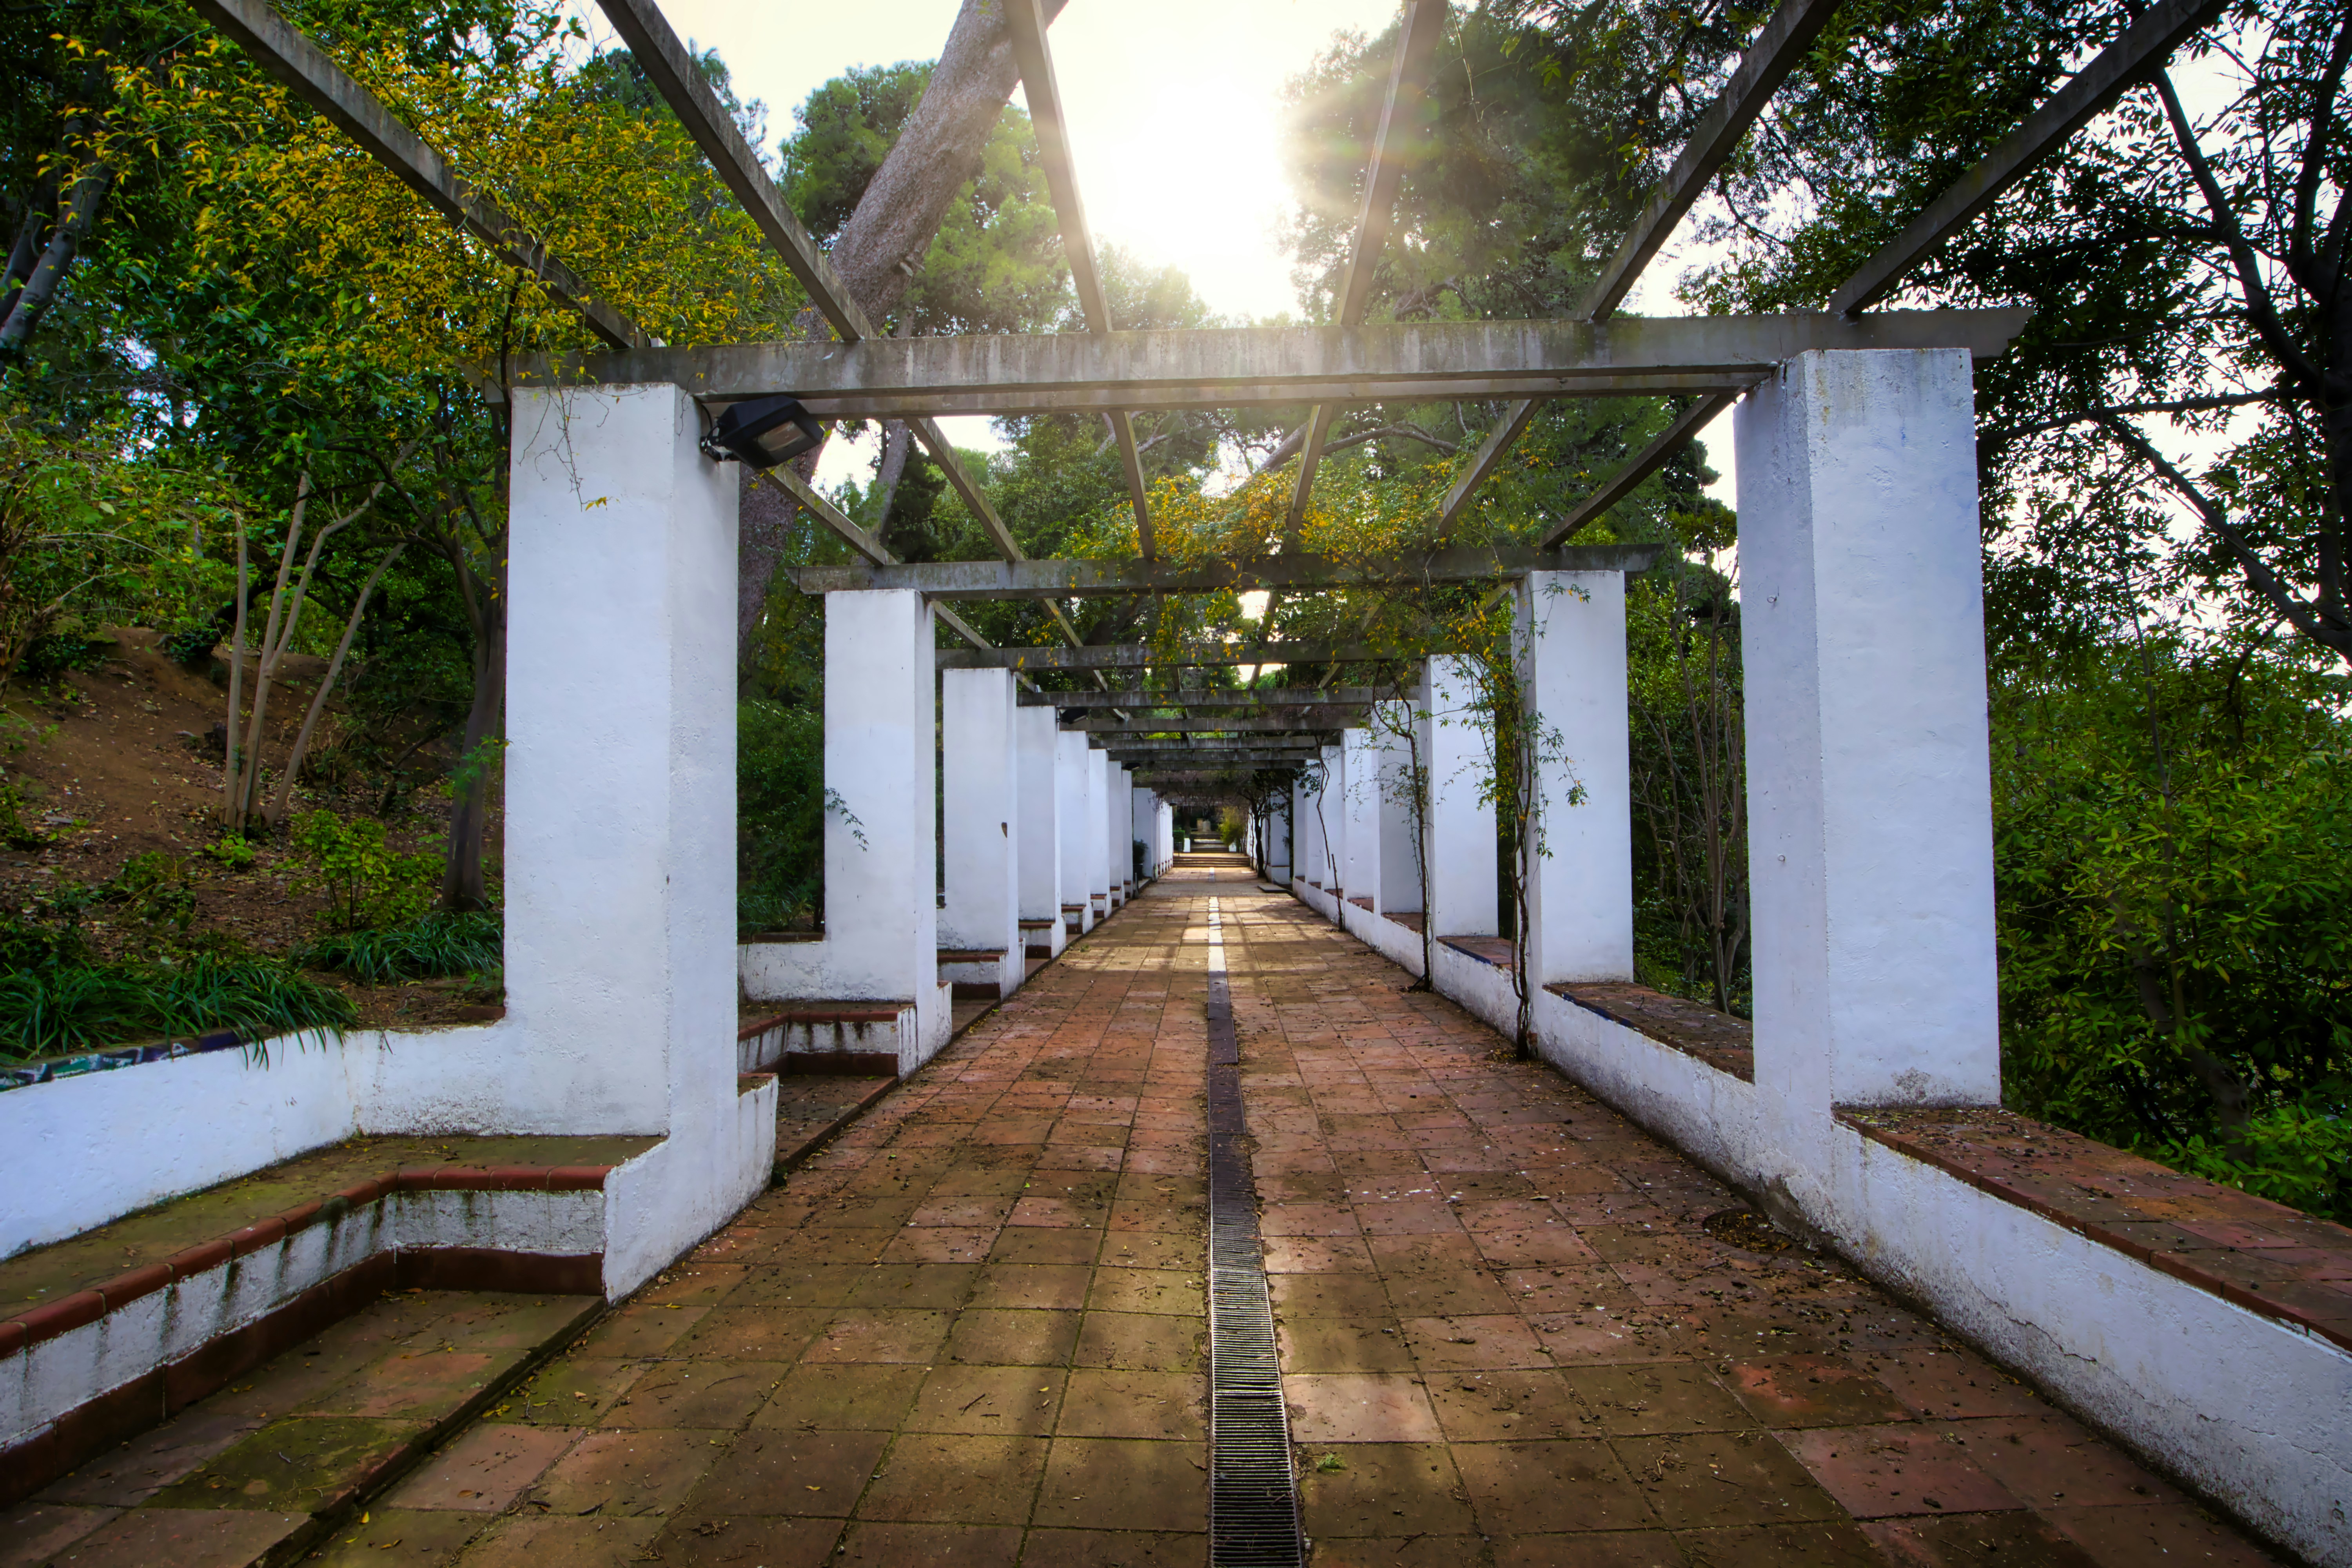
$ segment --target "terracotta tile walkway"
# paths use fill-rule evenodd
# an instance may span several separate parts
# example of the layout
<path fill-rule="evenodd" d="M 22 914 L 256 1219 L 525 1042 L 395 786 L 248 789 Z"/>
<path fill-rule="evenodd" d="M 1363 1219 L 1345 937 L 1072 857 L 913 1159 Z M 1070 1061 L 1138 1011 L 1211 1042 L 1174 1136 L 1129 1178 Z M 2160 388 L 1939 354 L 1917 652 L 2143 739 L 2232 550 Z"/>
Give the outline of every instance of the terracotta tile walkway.
<path fill-rule="evenodd" d="M 1838 1266 L 1710 1217 L 1738 1206 L 1733 1194 L 1552 1073 L 1496 1058 L 1497 1037 L 1286 897 L 1265 895 L 1242 873 L 1177 872 L 1112 919 L 830 1146 L 418 1472 L 320 1561 L 356 1563 L 559 1563 L 1162 1565 L 1204 1563 L 1203 1018 L 1206 895 L 1219 897 L 1307 1523 L 1318 1564 L 1600 1565 L 2252 1563 L 2266 1561 L 2196 1506 Z"/>

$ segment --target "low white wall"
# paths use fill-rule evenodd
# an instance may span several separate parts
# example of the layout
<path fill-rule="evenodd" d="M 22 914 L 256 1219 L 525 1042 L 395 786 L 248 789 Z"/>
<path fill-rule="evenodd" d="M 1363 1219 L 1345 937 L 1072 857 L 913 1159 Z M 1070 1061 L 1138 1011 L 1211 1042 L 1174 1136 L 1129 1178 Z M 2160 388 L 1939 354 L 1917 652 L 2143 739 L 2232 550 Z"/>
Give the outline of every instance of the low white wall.
<path fill-rule="evenodd" d="M 1423 969 L 1421 934 L 1361 907 L 1348 903 L 1341 910 L 1345 929 L 1393 963 L 1420 978 Z"/>
<path fill-rule="evenodd" d="M 0 1153 L 8 1179 L 0 1180 L 0 1258 L 68 1237 L 168 1198 L 205 1188 L 360 1132 L 357 1087 L 377 1058 L 416 1037 L 355 1031 L 341 1038 L 304 1034 L 268 1042 L 266 1067 L 241 1050 L 222 1051 L 86 1075 L 0 1092 Z"/>

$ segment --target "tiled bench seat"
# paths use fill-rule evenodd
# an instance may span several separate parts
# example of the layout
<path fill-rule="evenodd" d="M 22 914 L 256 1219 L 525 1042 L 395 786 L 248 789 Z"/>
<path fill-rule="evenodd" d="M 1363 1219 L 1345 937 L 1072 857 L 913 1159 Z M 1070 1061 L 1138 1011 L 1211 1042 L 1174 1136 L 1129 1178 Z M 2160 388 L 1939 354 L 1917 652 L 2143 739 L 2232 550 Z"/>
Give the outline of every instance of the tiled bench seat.
<path fill-rule="evenodd" d="M 353 1139 L 0 1262 L 0 1503 L 25 1497 L 103 1448 L 156 1424 L 290 1345 L 310 1337 L 389 1289 L 513 1290 L 601 1297 L 604 1288 L 604 1183 L 612 1169 L 656 1144 L 655 1138 L 403 1137 Z"/>

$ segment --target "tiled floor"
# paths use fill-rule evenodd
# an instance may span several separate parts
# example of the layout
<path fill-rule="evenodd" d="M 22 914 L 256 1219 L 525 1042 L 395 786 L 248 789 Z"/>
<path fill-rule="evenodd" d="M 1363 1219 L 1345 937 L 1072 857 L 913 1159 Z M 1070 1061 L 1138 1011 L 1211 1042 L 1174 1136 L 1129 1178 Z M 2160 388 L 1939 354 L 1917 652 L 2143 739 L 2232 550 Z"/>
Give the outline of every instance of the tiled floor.
<path fill-rule="evenodd" d="M 1264 894 L 1244 877 L 1176 873 L 1088 938 L 730 1226 L 379 1502 L 320 1560 L 340 1563 L 582 1564 L 1203 1564 L 1202 1199 L 1205 896 L 1219 897 L 1307 1523 L 1320 1565 L 2008 1563 L 2130 1566 L 2266 1561 L 2188 1500 L 1838 1266 L 1718 1221 L 1737 1198 L 1555 1074 L 1497 1058 L 1497 1037 L 1286 897 Z"/>
<path fill-rule="evenodd" d="M 275 1358 L 152 1430 L 95 1458 L 0 1516 L 0 1568 L 57 1563 L 84 1568 L 228 1568 L 259 1561 L 278 1561 L 319 1537 L 320 1521 L 410 1464 L 551 1345 L 562 1343 L 602 1308 L 598 1298 L 416 1290 L 386 1294 L 311 1340 Z"/>

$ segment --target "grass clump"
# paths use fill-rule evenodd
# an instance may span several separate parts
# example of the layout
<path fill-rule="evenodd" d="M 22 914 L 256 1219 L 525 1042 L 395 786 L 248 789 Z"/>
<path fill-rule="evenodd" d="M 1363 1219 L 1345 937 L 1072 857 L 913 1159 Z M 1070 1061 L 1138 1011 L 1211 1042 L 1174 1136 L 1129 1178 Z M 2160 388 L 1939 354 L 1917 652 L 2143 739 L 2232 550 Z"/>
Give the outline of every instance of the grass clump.
<path fill-rule="evenodd" d="M 47 961 L 0 973 L 0 1054 L 20 1060 L 110 1047 L 152 1037 L 174 1037 L 232 1030 L 248 1043 L 312 1028 L 339 1033 L 357 1021 L 350 998 L 278 963 L 253 957 L 209 954 L 142 962 L 98 963 L 51 949 Z"/>
<path fill-rule="evenodd" d="M 434 912 L 395 928 L 333 933 L 320 938 L 297 953 L 297 962 L 308 968 L 341 971 L 370 984 L 420 978 L 486 973 L 499 970 L 502 962 L 502 921 L 496 910 L 457 913 Z"/>

